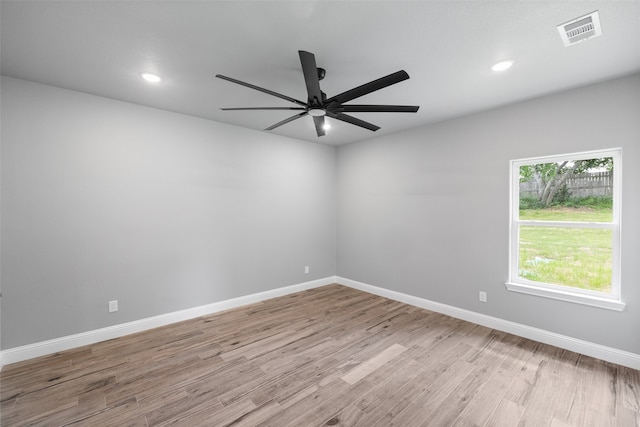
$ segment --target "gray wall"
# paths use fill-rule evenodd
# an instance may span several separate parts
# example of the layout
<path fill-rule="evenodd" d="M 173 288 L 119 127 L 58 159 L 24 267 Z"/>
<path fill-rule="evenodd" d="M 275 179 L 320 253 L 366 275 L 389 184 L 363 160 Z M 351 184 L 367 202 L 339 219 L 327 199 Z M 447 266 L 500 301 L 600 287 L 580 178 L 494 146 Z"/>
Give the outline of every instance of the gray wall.
<path fill-rule="evenodd" d="M 619 349 L 640 353 L 640 190 L 640 168 L 636 166 L 640 160 L 640 75 L 635 75 L 393 135 L 340 147 L 338 153 L 338 275 L 343 277 Z M 510 292 L 505 289 L 508 266 L 508 232 L 509 160 L 513 159 L 608 148 L 622 146 L 622 257 L 622 294 L 627 306 L 623 313 Z M 488 303 L 478 301 L 479 290 L 488 292 Z"/>
<path fill-rule="evenodd" d="M 328 147 L 9 78 L 2 77 L 2 348 L 6 349 L 337 274 L 347 278 L 640 354 L 640 263 L 636 262 L 640 249 L 640 169 L 634 167 L 640 156 L 640 74 L 340 148 Z M 622 313 L 507 292 L 508 185 L 509 159 L 622 146 L 623 150 L 623 298 L 628 305 Z M 107 300 L 119 299 L 120 312 L 107 314 Z M 478 302 L 478 290 L 488 291 L 488 304 Z M 303 266 L 310 265 L 312 274 L 303 275 Z"/>
<path fill-rule="evenodd" d="M 335 191 L 335 148 L 290 139 L 80 93 L 2 77 L 2 261 L 2 344 L 5 349 L 316 279 L 335 275 L 336 196 Z M 121 311 L 109 315 L 106 302 L 118 298 Z M 304 274 L 305 265 L 310 266 L 310 274 Z"/>

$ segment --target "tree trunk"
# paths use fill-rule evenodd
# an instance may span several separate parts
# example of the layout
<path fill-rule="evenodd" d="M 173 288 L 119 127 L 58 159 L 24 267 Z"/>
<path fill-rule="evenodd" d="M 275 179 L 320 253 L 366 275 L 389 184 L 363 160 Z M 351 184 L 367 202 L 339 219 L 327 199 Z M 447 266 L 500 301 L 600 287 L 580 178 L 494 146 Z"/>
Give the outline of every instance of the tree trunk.
<path fill-rule="evenodd" d="M 542 195 L 540 198 L 540 202 L 546 207 L 550 206 L 554 197 L 566 182 L 569 177 L 573 174 L 574 170 L 580 166 L 584 161 L 581 160 L 576 162 L 569 168 L 563 171 L 563 168 L 566 166 L 567 162 L 563 162 L 557 166 L 555 175 L 546 184 Z"/>

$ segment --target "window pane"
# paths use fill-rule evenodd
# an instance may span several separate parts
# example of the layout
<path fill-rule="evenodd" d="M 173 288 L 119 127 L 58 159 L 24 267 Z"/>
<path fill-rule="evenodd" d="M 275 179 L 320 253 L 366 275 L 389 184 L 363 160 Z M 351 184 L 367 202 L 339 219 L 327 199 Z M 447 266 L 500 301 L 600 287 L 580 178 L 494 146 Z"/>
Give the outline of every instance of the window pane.
<path fill-rule="evenodd" d="M 607 157 L 590 159 L 572 160 L 525 165 L 519 166 L 519 218 L 529 220 L 568 221 L 613 222 L 612 202 L 613 186 L 613 157 Z"/>
<path fill-rule="evenodd" d="M 518 277 L 534 281 L 585 289 L 607 293 L 611 293 L 612 269 L 612 231 L 608 229 L 520 226 Z"/>

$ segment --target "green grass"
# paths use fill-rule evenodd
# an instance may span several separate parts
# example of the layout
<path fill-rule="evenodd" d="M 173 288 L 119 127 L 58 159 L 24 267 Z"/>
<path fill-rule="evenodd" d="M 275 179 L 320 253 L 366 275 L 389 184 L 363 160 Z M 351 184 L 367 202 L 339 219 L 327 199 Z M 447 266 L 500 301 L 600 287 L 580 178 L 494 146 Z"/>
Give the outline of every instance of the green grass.
<path fill-rule="evenodd" d="M 531 280 L 610 293 L 612 265 L 612 231 L 605 229 L 593 229 L 579 228 L 522 226 L 520 231 L 519 276 Z M 520 219 L 535 220 L 605 222 L 612 221 L 611 209 L 603 208 L 553 208 L 551 209 L 533 209 L 520 211 Z"/>
<path fill-rule="evenodd" d="M 600 209 L 600 208 L 607 209 L 612 209 L 613 201 L 612 197 L 571 197 L 565 200 L 561 205 L 568 207 L 586 207 Z"/>
<path fill-rule="evenodd" d="M 611 196 L 602 196 L 598 197 L 590 196 L 588 197 L 573 197 L 565 198 L 561 201 L 553 201 L 550 207 L 560 208 L 564 207 L 579 208 L 611 209 L 613 204 L 613 200 Z M 528 209 L 532 210 L 539 209 L 546 209 L 550 206 L 544 206 L 536 197 L 530 196 L 522 196 L 519 201 L 519 205 L 520 209 Z"/>
<path fill-rule="evenodd" d="M 576 208 L 567 207 L 563 208 L 533 209 L 519 210 L 520 220 L 535 220 L 558 221 L 572 221 L 595 222 L 608 222 L 612 221 L 613 216 L 611 208 Z"/>

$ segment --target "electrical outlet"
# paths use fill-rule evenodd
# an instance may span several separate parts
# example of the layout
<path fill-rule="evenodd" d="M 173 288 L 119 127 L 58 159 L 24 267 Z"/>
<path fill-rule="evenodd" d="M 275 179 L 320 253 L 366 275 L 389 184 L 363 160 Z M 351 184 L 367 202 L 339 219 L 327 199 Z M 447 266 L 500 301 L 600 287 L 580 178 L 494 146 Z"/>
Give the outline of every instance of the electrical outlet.
<path fill-rule="evenodd" d="M 308 274 L 309 272 L 309 266 L 305 266 L 304 272 L 306 273 L 304 274 Z"/>
<path fill-rule="evenodd" d="M 479 294 L 479 301 L 486 303 L 487 301 L 487 293 L 483 291 L 480 291 Z"/>
<path fill-rule="evenodd" d="M 109 301 L 109 312 L 117 312 L 118 310 L 118 300 L 111 300 L 113 301 Z"/>

